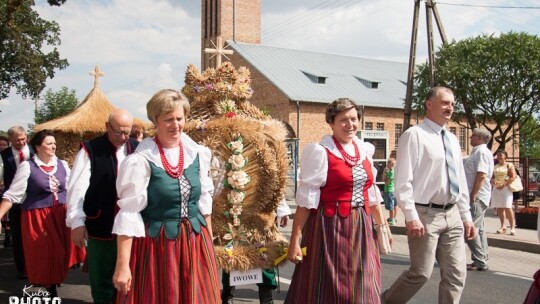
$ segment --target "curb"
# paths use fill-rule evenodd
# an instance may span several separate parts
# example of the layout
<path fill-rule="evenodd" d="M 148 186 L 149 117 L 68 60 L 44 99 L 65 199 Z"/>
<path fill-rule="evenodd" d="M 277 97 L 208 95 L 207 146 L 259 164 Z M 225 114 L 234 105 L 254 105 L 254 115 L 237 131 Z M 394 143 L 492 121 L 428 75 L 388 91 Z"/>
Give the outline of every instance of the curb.
<path fill-rule="evenodd" d="M 488 237 L 488 246 L 506 249 L 513 250 L 517 250 L 525 252 L 540 254 L 540 244 L 519 240 L 511 240 L 493 237 Z M 406 235 L 406 228 L 402 226 L 390 226 L 391 232 L 398 235 Z"/>

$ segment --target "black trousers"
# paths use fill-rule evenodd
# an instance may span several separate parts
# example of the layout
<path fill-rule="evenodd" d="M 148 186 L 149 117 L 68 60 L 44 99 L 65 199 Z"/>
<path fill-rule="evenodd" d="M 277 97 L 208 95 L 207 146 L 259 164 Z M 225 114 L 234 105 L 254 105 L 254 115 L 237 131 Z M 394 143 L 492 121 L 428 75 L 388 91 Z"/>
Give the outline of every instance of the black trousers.
<path fill-rule="evenodd" d="M 25 260 L 22 242 L 21 217 L 21 209 L 20 204 L 13 204 L 9 212 L 10 223 L 12 243 L 12 247 L 14 259 L 17 270 L 19 274 L 25 274 Z"/>

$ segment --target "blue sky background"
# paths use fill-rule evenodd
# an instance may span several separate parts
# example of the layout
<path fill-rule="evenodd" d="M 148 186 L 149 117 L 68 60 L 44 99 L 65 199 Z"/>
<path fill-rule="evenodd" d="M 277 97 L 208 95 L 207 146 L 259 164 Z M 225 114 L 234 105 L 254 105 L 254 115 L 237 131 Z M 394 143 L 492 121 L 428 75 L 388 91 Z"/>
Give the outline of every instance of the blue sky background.
<path fill-rule="evenodd" d="M 69 68 L 57 72 L 55 77 L 47 82 L 47 89 L 58 90 L 63 86 L 76 90 L 77 96 L 81 101 L 93 87 L 93 78 L 89 74 L 97 64 L 105 75 L 100 80 L 100 87 L 114 105 L 131 110 L 136 117 L 146 120 L 145 105 L 153 93 L 164 88 L 182 88 L 185 69 L 190 62 L 200 67 L 200 0 L 68 0 L 64 6 L 51 7 L 43 0 L 38 0 L 36 7 L 42 18 L 55 21 L 60 25 L 62 43 L 59 49 L 62 58 L 67 58 L 70 64 Z M 414 0 L 261 0 L 261 44 L 265 45 L 404 62 L 408 61 Z M 536 35 L 540 35 L 540 0 L 445 0 L 436 2 L 447 38 L 458 40 L 483 34 L 497 34 L 510 31 L 525 32 Z M 13 94 L 8 98 L 0 101 L 0 130 L 7 130 L 10 126 L 19 124 L 25 127 L 33 121 L 34 102 Z M 425 61 L 427 52 L 426 35 L 425 7 L 422 1 L 418 35 L 417 62 Z M 440 46 L 440 39 L 436 33 L 436 45 Z"/>

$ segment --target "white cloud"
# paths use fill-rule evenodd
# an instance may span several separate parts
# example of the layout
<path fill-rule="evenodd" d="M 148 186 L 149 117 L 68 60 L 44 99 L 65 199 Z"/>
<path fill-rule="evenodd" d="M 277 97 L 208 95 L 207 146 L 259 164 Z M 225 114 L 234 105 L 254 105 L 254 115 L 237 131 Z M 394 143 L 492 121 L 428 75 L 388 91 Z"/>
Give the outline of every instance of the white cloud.
<path fill-rule="evenodd" d="M 88 74 L 97 64 L 106 75 L 99 80 L 101 88 L 114 105 L 131 110 L 136 117 L 146 120 L 145 105 L 149 98 L 161 88 L 182 88 L 185 71 L 189 63 L 200 66 L 200 1 L 130 0 L 72 0 L 59 7 L 50 7 L 45 0 L 37 0 L 36 9 L 42 18 L 55 21 L 60 25 L 62 43 L 59 48 L 61 56 L 68 59 L 70 66 L 65 70 L 56 72 L 55 77 L 47 82 L 47 89 L 59 90 L 63 86 L 76 90 L 78 99 L 83 99 L 92 88 L 94 79 Z M 328 1 L 318 0 L 261 0 L 262 12 L 262 44 L 266 45 L 404 62 L 408 61 L 414 1 L 392 0 L 365 0 L 361 1 L 339 0 Z M 538 35 L 540 31 L 540 10 L 502 9 L 456 6 L 439 3 L 437 7 L 449 40 L 477 36 L 483 33 L 499 33 L 511 30 L 527 32 Z M 5 130 L 15 124 L 25 125 L 33 120 L 34 103 L 12 94 L 8 99 L 0 101 L 0 129 Z M 425 7 L 422 1 L 418 33 L 417 62 L 424 62 L 427 54 Z M 517 6 L 539 6 L 531 0 L 505 1 L 501 0 L 478 0 L 473 4 Z M 434 23 L 436 46 L 440 45 L 440 40 Z M 454 2 L 471 4 L 463 0 Z"/>

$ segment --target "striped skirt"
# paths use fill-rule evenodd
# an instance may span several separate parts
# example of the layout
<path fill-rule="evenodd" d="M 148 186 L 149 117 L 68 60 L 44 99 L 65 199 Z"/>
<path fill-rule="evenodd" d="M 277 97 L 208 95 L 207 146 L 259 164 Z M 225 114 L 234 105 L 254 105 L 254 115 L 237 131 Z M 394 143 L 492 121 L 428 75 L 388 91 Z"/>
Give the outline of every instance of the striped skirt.
<path fill-rule="evenodd" d="M 51 207 L 28 210 L 23 210 L 21 215 L 22 239 L 26 265 L 27 276 L 30 283 L 35 285 L 39 284 L 45 286 L 56 284 L 60 284 L 65 280 L 68 271 L 70 267 L 76 264 L 84 262 L 86 252 L 84 248 L 77 248 L 73 243 L 71 239 L 71 229 L 66 226 L 65 222 L 67 209 L 65 204 L 59 204 Z"/>
<path fill-rule="evenodd" d="M 312 213 L 308 218 L 303 229 L 301 247 L 307 247 L 307 255 L 302 262 L 296 265 L 285 303 L 344 303 L 380 303 L 381 283 L 381 267 L 376 238 L 373 231 L 371 217 L 367 216 L 363 208 L 355 208 L 349 217 L 343 218 L 339 216 L 327 217 L 322 214 L 321 209 L 317 210 L 316 214 Z"/>
<path fill-rule="evenodd" d="M 146 237 L 133 239 L 130 263 L 130 267 L 132 275 L 132 283 L 130 291 L 127 295 L 117 293 L 117 303 L 168 303 L 193 304 L 218 303 L 220 299 L 220 285 L 212 240 L 206 227 L 201 226 L 201 233 L 197 234 L 192 230 L 191 223 L 187 220 L 183 220 L 180 224 L 180 233 L 177 239 L 167 239 L 163 230 L 157 238 Z"/>

